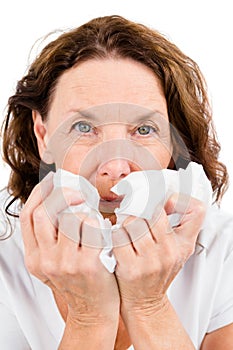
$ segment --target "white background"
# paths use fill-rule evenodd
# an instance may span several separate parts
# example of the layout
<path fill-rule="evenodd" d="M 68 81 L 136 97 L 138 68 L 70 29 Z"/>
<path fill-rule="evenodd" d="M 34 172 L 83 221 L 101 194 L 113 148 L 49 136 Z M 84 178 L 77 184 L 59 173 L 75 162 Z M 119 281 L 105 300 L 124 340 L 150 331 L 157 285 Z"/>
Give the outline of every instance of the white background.
<path fill-rule="evenodd" d="M 228 167 L 231 183 L 233 175 L 232 148 L 233 109 L 232 105 L 233 95 L 233 20 L 233 14 L 231 0 L 216 1 L 212 0 L 168 0 L 152 1 L 122 0 L 112 1 L 68 0 L 64 1 L 42 0 L 35 1 L 31 0 L 10 0 L 1 2 L 0 10 L 0 118 L 2 122 L 8 97 L 13 93 L 16 83 L 24 74 L 27 68 L 30 50 L 37 39 L 57 29 L 65 29 L 75 27 L 95 17 L 113 14 L 122 15 L 134 21 L 140 22 L 159 30 L 166 35 L 188 55 L 198 63 L 207 81 L 214 113 L 214 118 L 219 140 L 222 146 L 221 159 Z M 231 198 L 233 198 L 233 185 L 231 184 L 222 202 L 222 208 L 228 212 L 232 211 L 231 206 Z M 9 169 L 0 162 L 0 187 L 4 186 L 8 179 Z"/>

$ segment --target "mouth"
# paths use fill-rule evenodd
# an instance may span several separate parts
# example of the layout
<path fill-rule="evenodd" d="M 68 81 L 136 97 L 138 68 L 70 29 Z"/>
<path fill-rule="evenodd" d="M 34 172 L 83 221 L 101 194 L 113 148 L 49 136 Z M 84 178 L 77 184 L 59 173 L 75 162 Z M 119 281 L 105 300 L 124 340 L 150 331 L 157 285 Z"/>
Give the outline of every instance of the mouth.
<path fill-rule="evenodd" d="M 117 208 L 119 208 L 122 201 L 124 197 L 125 196 L 117 196 L 113 194 L 106 196 L 100 198 L 99 207 L 100 212 L 105 213 L 114 213 L 114 210 Z"/>

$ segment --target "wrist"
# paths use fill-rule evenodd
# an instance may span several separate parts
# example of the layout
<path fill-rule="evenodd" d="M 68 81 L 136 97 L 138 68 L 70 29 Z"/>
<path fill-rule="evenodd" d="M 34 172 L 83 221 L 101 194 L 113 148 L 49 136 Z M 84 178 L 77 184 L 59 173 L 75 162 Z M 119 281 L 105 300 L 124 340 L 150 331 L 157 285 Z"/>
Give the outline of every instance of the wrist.
<path fill-rule="evenodd" d="M 95 328 L 100 326 L 103 327 L 117 323 L 118 323 L 119 319 L 119 310 L 112 310 L 112 312 L 107 314 L 107 313 L 98 312 L 84 313 L 77 312 L 74 310 L 69 310 L 68 312 L 66 324 L 69 324 L 69 326 L 74 328 L 77 327 L 83 327 L 83 328 L 87 327 L 91 327 Z"/>
<path fill-rule="evenodd" d="M 191 340 L 186 332 L 168 298 L 167 297 L 147 308 L 143 304 L 143 307 L 131 308 L 125 308 L 122 311 L 122 317 L 125 323 L 133 344 L 138 349 L 160 349 L 158 350 L 167 349 L 189 349 L 195 350 Z"/>
<path fill-rule="evenodd" d="M 170 303 L 166 295 L 161 298 L 154 300 L 141 301 L 139 302 L 133 303 L 123 302 L 121 306 L 121 311 L 122 317 L 126 320 L 131 318 L 136 320 L 141 321 L 145 320 L 146 323 L 151 316 L 154 320 L 155 317 L 162 317 L 166 313 L 170 306 Z"/>
<path fill-rule="evenodd" d="M 107 318 L 94 319 L 94 317 L 79 317 L 72 315 L 68 315 L 66 322 L 65 330 L 58 350 L 71 350 L 75 349 L 86 350 L 106 350 L 113 349 L 116 339 L 118 326 L 118 322 L 112 320 L 109 322 Z"/>

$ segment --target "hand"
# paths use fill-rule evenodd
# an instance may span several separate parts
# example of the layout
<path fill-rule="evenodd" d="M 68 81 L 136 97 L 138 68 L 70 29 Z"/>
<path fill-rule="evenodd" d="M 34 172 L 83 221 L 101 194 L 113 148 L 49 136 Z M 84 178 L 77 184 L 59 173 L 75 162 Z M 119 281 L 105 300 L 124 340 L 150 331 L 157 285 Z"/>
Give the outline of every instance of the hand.
<path fill-rule="evenodd" d="M 117 259 L 116 276 L 121 297 L 121 312 L 123 316 L 127 313 L 134 313 L 147 316 L 158 312 L 167 305 L 168 301 L 166 297 L 167 290 L 173 280 L 195 249 L 195 245 L 197 237 L 204 219 L 205 211 L 204 205 L 198 200 L 184 196 L 180 199 L 181 195 L 173 195 L 169 199 L 164 208 L 149 221 L 140 218 L 132 217 L 127 218 L 123 224 L 123 228 L 119 231 L 113 234 L 114 249 L 114 253 Z M 172 229 L 169 224 L 167 215 L 176 212 L 180 213 L 182 217 L 179 227 Z M 125 241 L 128 240 L 128 244 L 120 247 L 119 240 L 123 237 Z"/>
<path fill-rule="evenodd" d="M 114 274 L 109 273 L 101 263 L 99 259 L 99 254 L 101 249 L 83 245 L 82 243 L 85 237 L 89 237 L 93 230 L 98 231 L 98 221 L 86 217 L 82 214 L 76 214 L 64 213 L 64 209 L 70 206 L 79 204 L 83 201 L 79 192 L 76 192 L 67 188 L 59 189 L 53 189 L 51 176 L 35 187 L 21 212 L 20 219 L 25 249 L 25 262 L 29 272 L 34 275 L 49 286 L 53 291 L 61 296 L 68 306 L 68 317 L 74 321 L 86 323 L 97 323 L 114 320 L 118 323 L 119 315 L 119 296 L 117 284 Z M 75 229 L 76 241 L 67 237 L 72 233 L 68 231 Z M 95 235 L 100 239 L 101 235 Z M 101 242 L 99 242 L 99 247 L 101 247 Z"/>

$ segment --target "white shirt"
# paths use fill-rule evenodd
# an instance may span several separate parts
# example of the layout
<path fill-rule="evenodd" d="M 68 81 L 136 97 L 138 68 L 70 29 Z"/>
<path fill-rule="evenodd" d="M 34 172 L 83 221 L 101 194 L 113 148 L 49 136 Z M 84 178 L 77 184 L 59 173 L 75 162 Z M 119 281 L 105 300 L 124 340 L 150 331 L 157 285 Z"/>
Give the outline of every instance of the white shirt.
<path fill-rule="evenodd" d="M 211 332 L 233 322 L 233 217 L 213 206 L 207 216 L 206 224 L 199 236 L 195 252 L 189 259 L 172 283 L 168 291 L 168 296 L 178 315 L 183 325 L 193 342 L 196 349 L 200 348 L 201 343 L 206 333 Z M 10 219 L 13 226 L 13 232 L 10 238 L 0 241 L 0 349 L 9 350 L 25 350 L 29 349 L 36 350 L 57 350 L 62 337 L 65 325 L 50 289 L 27 271 L 24 264 L 24 249 L 18 219 Z M 1 210 L 0 215 L 0 236 L 6 231 L 7 224 L 3 206 L 8 194 L 4 191 L 0 195 Z"/>

